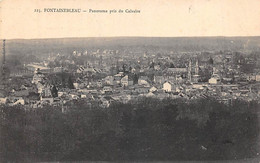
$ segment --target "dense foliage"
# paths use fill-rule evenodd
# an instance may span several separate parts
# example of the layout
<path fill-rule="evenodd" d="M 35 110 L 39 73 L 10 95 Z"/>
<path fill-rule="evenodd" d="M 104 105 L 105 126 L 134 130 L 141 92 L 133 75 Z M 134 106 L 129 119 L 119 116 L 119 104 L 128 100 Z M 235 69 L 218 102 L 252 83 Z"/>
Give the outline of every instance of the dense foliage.
<path fill-rule="evenodd" d="M 2 106 L 0 114 L 0 139 L 1 143 L 0 152 L 0 162 L 12 161 L 19 162 L 50 161 L 93 160 L 195 160 L 236 159 L 255 156 L 257 152 L 258 126 L 257 112 L 260 105 L 255 102 L 234 101 L 232 105 L 225 105 L 211 99 L 201 99 L 188 101 L 180 99 L 167 99 L 161 100 L 150 98 L 142 98 L 137 101 L 132 101 L 127 104 L 116 103 L 107 108 L 102 108 L 86 106 L 81 105 L 72 107 L 68 112 L 62 113 L 60 108 L 49 107 L 41 108 L 34 110 L 25 110 L 20 106 L 10 107 Z"/>

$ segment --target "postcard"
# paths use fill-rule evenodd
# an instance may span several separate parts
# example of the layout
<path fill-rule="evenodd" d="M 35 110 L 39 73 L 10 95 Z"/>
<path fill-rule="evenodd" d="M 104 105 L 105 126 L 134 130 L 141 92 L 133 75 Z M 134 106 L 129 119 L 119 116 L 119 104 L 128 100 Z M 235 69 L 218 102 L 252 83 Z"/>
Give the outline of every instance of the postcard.
<path fill-rule="evenodd" d="M 140 162 L 161 161 L 174 162 L 259 162 L 260 144 L 259 130 L 260 120 L 260 20 L 260 0 L 117 0 L 0 0 L 0 162 L 86 162 L 91 161 Z"/>

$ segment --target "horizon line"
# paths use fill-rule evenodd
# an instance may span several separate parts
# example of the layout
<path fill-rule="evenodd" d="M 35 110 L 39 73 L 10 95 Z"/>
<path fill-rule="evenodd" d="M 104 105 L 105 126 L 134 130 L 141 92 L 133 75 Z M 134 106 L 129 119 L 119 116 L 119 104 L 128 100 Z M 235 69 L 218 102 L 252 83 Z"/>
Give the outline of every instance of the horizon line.
<path fill-rule="evenodd" d="M 55 37 L 37 38 L 1 38 L 1 40 L 36 40 L 53 39 L 78 39 L 95 38 L 214 38 L 212 37 L 219 38 L 238 38 L 255 37 L 260 37 L 260 35 L 256 35 L 258 36 L 104 36 L 98 37 L 100 36 L 81 37 Z"/>

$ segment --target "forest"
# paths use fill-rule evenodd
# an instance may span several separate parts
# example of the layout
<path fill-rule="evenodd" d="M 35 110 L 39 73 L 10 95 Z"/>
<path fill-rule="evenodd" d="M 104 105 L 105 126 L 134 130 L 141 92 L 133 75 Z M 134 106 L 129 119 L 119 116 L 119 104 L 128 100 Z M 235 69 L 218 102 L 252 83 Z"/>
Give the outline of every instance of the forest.
<path fill-rule="evenodd" d="M 182 99 L 165 99 L 161 100 L 152 98 L 140 98 L 137 100 L 128 102 L 127 104 L 119 103 L 114 103 L 107 108 L 101 108 L 80 103 L 76 103 L 69 108 L 67 112 L 62 112 L 61 108 L 49 106 L 36 109 L 26 109 L 22 106 L 0 106 L 0 162 L 27 162 L 50 161 L 118 161 L 126 160 L 131 161 L 136 160 L 140 161 L 203 160 L 224 160 L 248 158 L 255 157 L 259 151 L 258 137 L 259 131 L 259 124 L 257 113 L 260 105 L 256 101 L 248 102 L 239 100 L 235 100 L 229 105 L 221 103 L 212 98 L 188 100 Z"/>

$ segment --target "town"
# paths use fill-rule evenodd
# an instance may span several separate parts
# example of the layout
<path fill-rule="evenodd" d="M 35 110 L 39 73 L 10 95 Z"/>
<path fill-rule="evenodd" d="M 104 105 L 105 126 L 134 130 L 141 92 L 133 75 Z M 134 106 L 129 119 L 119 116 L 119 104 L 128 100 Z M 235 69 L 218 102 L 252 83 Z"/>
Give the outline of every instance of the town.
<path fill-rule="evenodd" d="M 234 99 L 242 99 L 246 101 L 259 100 L 260 96 L 260 60 L 258 56 L 259 52 L 243 52 L 227 50 L 223 51 L 209 51 L 177 52 L 166 50 L 160 51 L 133 49 L 106 49 L 102 47 L 98 47 L 90 49 L 74 49 L 70 54 L 54 53 L 41 57 L 40 60 L 28 63 L 22 63 L 14 68 L 8 68 L 8 63 L 3 59 L 2 61 L 0 103 L 11 106 L 18 105 L 24 105 L 25 108 L 39 108 L 48 105 L 60 107 L 65 111 L 71 105 L 80 101 L 89 106 L 98 105 L 104 108 L 108 107 L 114 102 L 118 102 L 127 103 L 140 97 L 148 97 L 161 99 L 168 98 L 180 98 L 191 99 L 212 97 L 223 103 L 230 105 Z"/>

